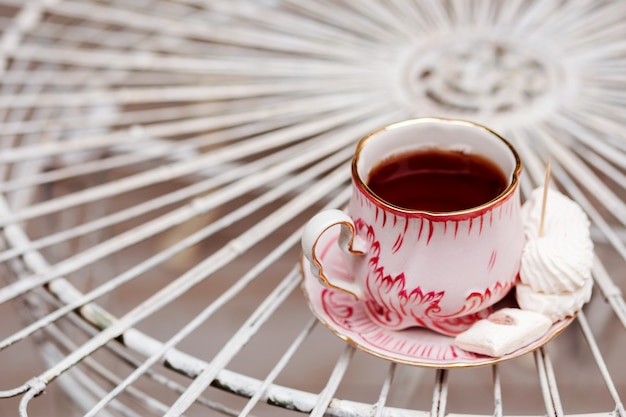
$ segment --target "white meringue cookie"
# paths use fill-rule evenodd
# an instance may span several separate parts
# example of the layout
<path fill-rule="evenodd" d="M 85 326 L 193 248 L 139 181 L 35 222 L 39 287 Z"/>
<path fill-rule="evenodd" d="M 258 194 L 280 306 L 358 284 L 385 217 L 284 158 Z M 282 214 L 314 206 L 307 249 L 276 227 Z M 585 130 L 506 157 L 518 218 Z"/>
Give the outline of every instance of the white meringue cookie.
<path fill-rule="evenodd" d="M 579 239 L 556 235 L 554 233 L 527 241 L 524 247 L 521 260 L 520 275 L 521 282 L 529 286 L 535 291 L 550 294 L 557 294 L 574 291 L 582 287 L 591 277 L 591 269 L 593 265 L 593 245 L 589 239 Z"/>
<path fill-rule="evenodd" d="M 557 190 L 550 188 L 547 194 L 547 198 L 543 229 L 543 236 L 556 235 L 565 238 L 571 238 L 583 241 L 590 240 L 590 222 L 586 214 L 578 204 L 561 193 Z M 532 191 L 527 201 L 523 204 L 522 209 L 523 226 L 526 239 L 530 240 L 535 239 L 539 236 L 539 232 L 542 214 L 543 194 L 543 187 L 538 187 Z"/>
<path fill-rule="evenodd" d="M 584 304 L 590 300 L 593 286 L 593 280 L 588 279 L 581 288 L 574 291 L 558 294 L 548 294 L 534 291 L 530 286 L 522 284 L 516 285 L 516 296 L 517 302 L 521 309 L 535 312 L 543 314 L 553 322 L 572 316 L 580 310 Z"/>
<path fill-rule="evenodd" d="M 520 282 L 517 286 L 517 303 L 522 309 L 542 313 L 555 322 L 576 313 L 590 298 L 593 285 L 591 273 L 594 259 L 593 243 L 590 237 L 590 222 L 586 214 L 578 204 L 554 189 L 548 190 L 542 235 L 540 237 L 543 197 L 543 186 L 534 190 L 522 208 L 522 212 L 526 242 L 523 249 L 520 268 Z"/>

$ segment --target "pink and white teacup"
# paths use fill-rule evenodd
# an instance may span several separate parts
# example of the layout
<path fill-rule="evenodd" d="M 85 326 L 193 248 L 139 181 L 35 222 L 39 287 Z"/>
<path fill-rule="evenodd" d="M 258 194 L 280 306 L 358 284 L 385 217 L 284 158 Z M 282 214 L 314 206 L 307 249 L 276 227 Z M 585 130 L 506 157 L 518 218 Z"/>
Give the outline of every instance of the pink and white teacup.
<path fill-rule="evenodd" d="M 366 136 L 358 143 L 352 163 L 352 194 L 347 210 L 324 210 L 308 221 L 302 236 L 303 253 L 310 263 L 312 272 L 326 286 L 349 293 L 362 303 L 372 321 L 380 326 L 398 330 L 419 325 L 450 336 L 457 334 L 490 313 L 490 307 L 506 295 L 517 279 L 523 242 L 519 181 L 521 161 L 512 145 L 490 129 L 471 122 L 434 118 L 420 118 L 392 124 Z M 327 273 L 319 251 L 320 242 L 338 234 L 338 246 L 345 254 L 345 263 L 351 274 L 350 280 Z M 478 183 L 491 174 L 465 166 L 476 162 L 496 169 L 500 184 L 476 199 L 484 191 Z"/>

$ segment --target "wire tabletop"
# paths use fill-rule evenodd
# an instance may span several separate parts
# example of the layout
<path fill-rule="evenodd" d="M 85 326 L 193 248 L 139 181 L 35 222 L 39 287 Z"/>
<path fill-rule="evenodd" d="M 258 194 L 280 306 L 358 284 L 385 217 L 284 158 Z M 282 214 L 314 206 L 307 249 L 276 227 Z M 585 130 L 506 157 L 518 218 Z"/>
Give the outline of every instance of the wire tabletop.
<path fill-rule="evenodd" d="M 220 416 L 442 416 L 446 415 L 625 416 L 626 353 L 626 115 L 626 3 L 610 1 L 384 0 L 211 0 L 0 0 L 0 171 L 0 263 L 4 280 L 0 289 L 0 415 L 41 416 Z M 389 123 L 420 116 L 460 118 L 487 125 L 512 142 L 523 160 L 522 196 L 544 182 L 544 166 L 550 160 L 554 186 L 577 202 L 589 216 L 595 249 L 593 298 L 563 333 L 532 353 L 493 365 L 461 369 L 422 368 L 374 357 L 335 336 L 311 314 L 302 290 L 300 239 L 304 222 L 323 208 L 343 208 L 350 197 L 350 162 L 356 142 L 364 135 Z"/>

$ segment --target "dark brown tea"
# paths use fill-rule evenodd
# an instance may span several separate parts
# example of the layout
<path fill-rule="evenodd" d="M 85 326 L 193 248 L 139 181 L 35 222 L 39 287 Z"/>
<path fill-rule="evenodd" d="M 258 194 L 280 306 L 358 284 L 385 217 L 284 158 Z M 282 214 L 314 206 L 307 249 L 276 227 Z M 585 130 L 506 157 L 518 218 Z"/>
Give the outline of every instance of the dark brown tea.
<path fill-rule="evenodd" d="M 489 202 L 505 190 L 508 184 L 508 178 L 495 163 L 480 155 L 458 151 L 434 149 L 424 149 L 396 156 L 382 162 L 371 171 L 367 183 L 370 189 L 382 199 L 396 206 L 408 209 L 438 212 L 447 212 L 468 209 Z"/>

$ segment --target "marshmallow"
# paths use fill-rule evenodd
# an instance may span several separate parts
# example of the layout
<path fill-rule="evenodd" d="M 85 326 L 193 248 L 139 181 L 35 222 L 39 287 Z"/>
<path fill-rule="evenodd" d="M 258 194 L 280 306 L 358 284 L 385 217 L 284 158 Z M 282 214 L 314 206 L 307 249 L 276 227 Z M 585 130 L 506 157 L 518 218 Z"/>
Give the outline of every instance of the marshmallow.
<path fill-rule="evenodd" d="M 464 350 L 488 356 L 499 357 L 515 351 L 535 341 L 545 334 L 552 324 L 550 319 L 539 313 L 513 308 L 504 308 L 493 313 L 486 319 L 482 319 L 475 323 L 467 330 L 456 336 L 454 341 L 455 345 Z"/>

